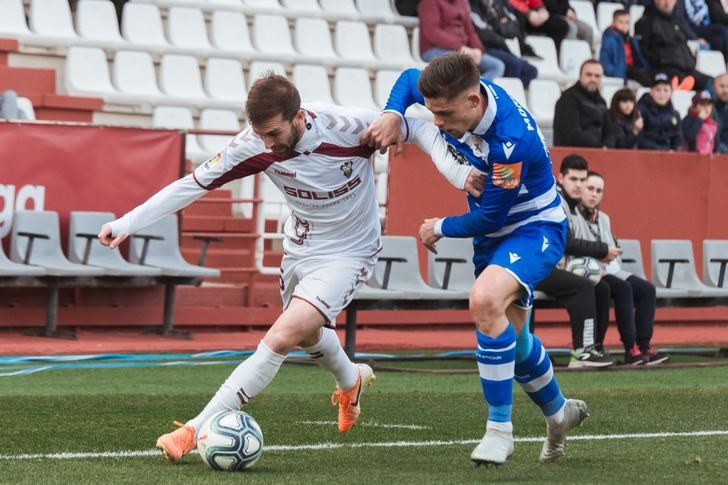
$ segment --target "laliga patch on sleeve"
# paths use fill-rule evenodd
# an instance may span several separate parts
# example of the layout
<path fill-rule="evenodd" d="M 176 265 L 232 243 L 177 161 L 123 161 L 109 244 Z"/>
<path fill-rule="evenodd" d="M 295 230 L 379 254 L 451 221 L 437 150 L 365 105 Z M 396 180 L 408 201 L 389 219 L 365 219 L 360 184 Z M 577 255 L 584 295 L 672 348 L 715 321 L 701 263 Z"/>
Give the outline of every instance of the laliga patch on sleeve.
<path fill-rule="evenodd" d="M 494 163 L 492 171 L 492 181 L 494 185 L 506 189 L 515 189 L 520 186 L 521 178 L 522 162 L 517 162 L 509 164 Z"/>
<path fill-rule="evenodd" d="M 222 160 L 222 152 L 218 152 L 215 156 L 210 158 L 206 161 L 204 162 L 203 166 L 204 170 L 209 171 L 219 164 Z"/>

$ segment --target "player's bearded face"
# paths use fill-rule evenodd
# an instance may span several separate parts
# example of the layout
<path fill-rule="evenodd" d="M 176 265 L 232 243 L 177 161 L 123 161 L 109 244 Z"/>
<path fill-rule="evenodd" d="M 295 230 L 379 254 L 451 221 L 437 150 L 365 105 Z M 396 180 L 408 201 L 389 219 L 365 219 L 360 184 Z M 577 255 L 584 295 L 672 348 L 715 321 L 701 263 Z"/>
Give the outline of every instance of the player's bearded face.
<path fill-rule="evenodd" d="M 284 119 L 283 115 L 279 114 L 263 123 L 253 127 L 253 129 L 261 138 L 264 142 L 265 146 L 275 154 L 284 155 L 292 152 L 303 134 L 303 115 L 301 111 L 291 120 Z"/>
<path fill-rule="evenodd" d="M 479 97 L 472 93 L 466 92 L 452 99 L 440 98 L 425 98 L 425 103 L 428 108 L 434 115 L 434 124 L 440 129 L 457 138 L 461 138 L 466 132 L 476 127 L 482 116 L 482 112 L 479 109 Z"/>

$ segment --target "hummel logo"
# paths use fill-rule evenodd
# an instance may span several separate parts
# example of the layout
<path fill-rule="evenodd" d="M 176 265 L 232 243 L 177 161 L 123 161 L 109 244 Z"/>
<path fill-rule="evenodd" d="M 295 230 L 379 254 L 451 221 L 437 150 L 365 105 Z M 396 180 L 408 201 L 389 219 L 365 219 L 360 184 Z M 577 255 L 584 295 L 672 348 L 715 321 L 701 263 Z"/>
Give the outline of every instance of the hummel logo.
<path fill-rule="evenodd" d="M 509 159 L 512 153 L 515 148 L 515 144 L 509 141 L 507 142 L 502 144 L 504 153 L 507 160 L 508 159 Z"/>
<path fill-rule="evenodd" d="M 512 264 L 521 259 L 521 258 L 517 253 L 509 252 L 509 257 L 511 265 Z"/>
<path fill-rule="evenodd" d="M 542 252 L 544 252 L 549 247 L 549 243 L 548 239 L 544 236 L 543 235 Z"/>

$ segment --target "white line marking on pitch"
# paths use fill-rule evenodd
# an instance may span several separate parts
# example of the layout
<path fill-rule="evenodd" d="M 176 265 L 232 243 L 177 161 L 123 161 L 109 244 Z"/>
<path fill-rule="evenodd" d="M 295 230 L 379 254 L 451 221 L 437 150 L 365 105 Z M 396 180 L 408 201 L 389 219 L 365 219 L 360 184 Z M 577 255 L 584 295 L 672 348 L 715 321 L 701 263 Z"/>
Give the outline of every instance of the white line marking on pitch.
<path fill-rule="evenodd" d="M 393 429 L 428 430 L 433 428 L 429 426 L 416 425 L 400 424 L 385 424 L 374 422 L 365 422 L 359 424 L 359 426 L 370 427 L 375 427 Z M 337 425 L 337 421 L 298 421 L 297 423 L 301 424 L 314 425 Z"/>
<path fill-rule="evenodd" d="M 270 452 L 281 452 L 311 450 L 321 450 L 347 448 L 385 448 L 445 446 L 474 444 L 479 443 L 479 439 L 461 440 L 402 441 L 386 442 L 342 443 L 322 443 L 306 445 L 267 445 L 264 450 Z M 0 460 L 67 459 L 108 458 L 129 458 L 155 456 L 161 453 L 156 449 L 145 450 L 108 451 L 102 452 L 69 452 L 45 454 L 34 454 L 0 455 Z M 715 431 L 678 432 L 643 433 L 602 435 L 578 435 L 569 437 L 569 441 L 591 441 L 631 439 L 718 436 L 728 436 L 728 430 L 717 430 Z M 545 437 L 521 437 L 515 438 L 515 442 L 542 442 Z"/>

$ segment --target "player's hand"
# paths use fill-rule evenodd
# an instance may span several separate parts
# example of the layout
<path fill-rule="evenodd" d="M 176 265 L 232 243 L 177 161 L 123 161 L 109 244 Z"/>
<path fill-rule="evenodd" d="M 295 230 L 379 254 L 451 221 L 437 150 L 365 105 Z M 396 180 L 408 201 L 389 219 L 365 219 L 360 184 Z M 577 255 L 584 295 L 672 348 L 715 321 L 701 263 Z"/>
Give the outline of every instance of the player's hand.
<path fill-rule="evenodd" d="M 104 224 L 101 229 L 97 237 L 102 245 L 110 247 L 112 250 L 119 246 L 128 236 L 127 234 L 120 234 L 113 238 L 112 230 L 111 226 L 107 224 Z"/>
<path fill-rule="evenodd" d="M 486 176 L 475 169 L 471 169 L 471 170 L 466 180 L 464 185 L 464 189 L 467 193 L 476 198 L 481 196 L 485 183 Z"/>
<path fill-rule="evenodd" d="M 383 113 L 366 129 L 361 138 L 362 143 L 379 150 L 381 154 L 385 154 L 388 147 L 396 144 L 395 154 L 397 155 L 401 153 L 404 141 L 404 137 L 401 130 L 401 119 L 399 115 L 389 112 Z"/>
<path fill-rule="evenodd" d="M 420 240 L 426 248 L 435 254 L 437 254 L 437 250 L 435 245 L 437 241 L 442 237 L 435 235 L 434 229 L 435 223 L 438 219 L 436 218 L 432 218 L 430 219 L 425 219 L 419 230 L 419 238 Z"/>
<path fill-rule="evenodd" d="M 608 263 L 610 262 L 622 254 L 623 250 L 621 248 L 617 247 L 608 247 L 608 252 L 603 261 Z"/>

